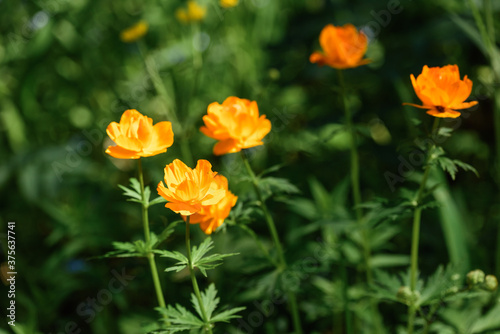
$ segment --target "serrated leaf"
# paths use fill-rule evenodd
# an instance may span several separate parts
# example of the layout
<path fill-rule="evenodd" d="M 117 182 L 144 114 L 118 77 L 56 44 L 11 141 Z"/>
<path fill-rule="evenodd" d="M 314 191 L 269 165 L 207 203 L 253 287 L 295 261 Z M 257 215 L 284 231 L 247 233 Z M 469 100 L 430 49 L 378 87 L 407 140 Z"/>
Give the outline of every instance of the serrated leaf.
<path fill-rule="evenodd" d="M 122 185 L 118 185 L 118 187 L 124 191 L 123 195 L 129 197 L 132 199 L 142 202 L 142 198 L 141 195 L 134 190 L 133 190 Z"/>
<path fill-rule="evenodd" d="M 154 248 L 155 248 L 161 243 L 165 240 L 174 232 L 175 228 L 178 224 L 183 222 L 182 220 L 178 220 L 171 223 L 166 227 L 158 237 L 156 242 L 153 247 Z"/>
<path fill-rule="evenodd" d="M 192 260 L 193 264 L 198 262 L 205 254 L 213 248 L 213 243 L 210 237 L 208 237 L 198 246 L 193 246 L 192 251 Z"/>
<path fill-rule="evenodd" d="M 179 272 L 188 266 L 188 260 L 182 253 L 175 251 L 160 250 L 156 249 L 152 251 L 157 254 L 160 254 L 161 257 L 167 257 L 179 261 L 172 266 L 171 266 L 164 270 L 167 272 L 172 271 L 174 271 Z"/>
<path fill-rule="evenodd" d="M 214 268 L 222 264 L 222 259 L 234 255 L 238 255 L 238 253 L 222 254 L 214 254 L 204 257 L 213 247 L 213 241 L 208 236 L 198 247 L 194 246 L 192 249 L 192 267 L 200 270 L 205 277 L 207 276 L 206 271 Z"/>
<path fill-rule="evenodd" d="M 266 193 L 277 194 L 284 193 L 289 194 L 293 194 L 300 193 L 300 190 L 287 179 L 274 177 L 266 177 L 264 178 L 260 178 L 258 183 L 260 188 Z"/>
<path fill-rule="evenodd" d="M 242 311 L 246 309 L 246 307 L 237 307 L 222 312 L 214 316 L 211 320 L 212 323 L 219 322 L 229 322 L 229 320 L 236 318 L 241 318 L 241 316 L 240 315 L 236 315 L 236 313 Z"/>
<path fill-rule="evenodd" d="M 453 180 L 455 180 L 455 176 L 458 170 L 458 169 L 455 163 L 450 159 L 446 157 L 440 157 L 436 159 L 436 160 L 439 165 L 443 171 L 447 172 L 450 175 Z"/>
<path fill-rule="evenodd" d="M 285 166 L 285 164 L 278 164 L 273 166 L 272 166 L 266 169 L 258 175 L 258 177 L 262 177 L 263 176 L 274 172 L 279 170 Z"/>
<path fill-rule="evenodd" d="M 200 293 L 202 301 L 203 306 L 207 317 L 207 320 L 210 321 L 211 317 L 217 306 L 219 304 L 220 298 L 217 297 L 217 291 L 213 282 L 205 291 Z M 194 292 L 191 296 L 191 301 L 195 309 L 200 316 L 203 317 L 199 303 L 197 298 Z"/>
<path fill-rule="evenodd" d="M 206 270 L 208 270 L 213 269 L 222 264 L 222 259 L 226 258 L 227 257 L 235 255 L 239 255 L 239 253 L 230 253 L 226 254 L 216 254 L 210 255 L 201 259 L 197 262 L 193 262 L 193 268 L 195 267 L 199 268 L 202 273 L 205 277 L 207 277 Z"/>
<path fill-rule="evenodd" d="M 472 166 L 459 160 L 453 160 L 454 163 L 459 167 L 465 171 L 472 171 L 478 178 L 479 176 L 478 171 Z"/>
<path fill-rule="evenodd" d="M 112 245 L 115 250 L 108 252 L 102 256 L 92 257 L 96 259 L 114 257 L 143 257 L 144 255 L 142 252 L 142 250 L 138 249 L 135 243 L 125 242 L 113 242 Z"/>
<path fill-rule="evenodd" d="M 431 303 L 437 299 L 440 299 L 443 295 L 444 292 L 448 290 L 451 286 L 455 285 L 454 281 L 450 277 L 456 273 L 450 264 L 445 270 L 443 266 L 439 266 L 435 272 L 428 280 L 422 289 L 420 298 L 417 303 L 417 305 L 425 305 Z"/>
<path fill-rule="evenodd" d="M 202 328 L 204 326 L 204 322 L 182 306 L 176 303 L 175 307 L 169 305 L 165 308 L 156 308 L 164 317 L 164 319 L 170 322 L 169 330 L 173 330 L 175 332 L 183 330 L 190 330 Z"/>
<path fill-rule="evenodd" d="M 471 329 L 471 333 L 480 333 L 489 330 L 500 329 L 500 304 L 497 304 L 485 315 L 478 319 L 474 324 Z"/>

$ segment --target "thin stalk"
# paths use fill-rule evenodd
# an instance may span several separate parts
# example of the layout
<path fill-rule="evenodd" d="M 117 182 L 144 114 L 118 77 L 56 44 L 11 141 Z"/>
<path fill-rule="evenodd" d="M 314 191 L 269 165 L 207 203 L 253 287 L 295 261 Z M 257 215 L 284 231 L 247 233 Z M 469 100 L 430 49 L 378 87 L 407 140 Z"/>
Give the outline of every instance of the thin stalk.
<path fill-rule="evenodd" d="M 138 170 L 142 201 L 142 216 L 144 232 L 144 235 L 146 243 L 150 243 L 150 233 L 148 215 L 148 200 L 145 196 L 142 163 L 141 159 L 139 157 L 138 162 Z M 155 261 L 155 257 L 153 252 L 149 252 L 147 256 L 150 267 L 156 295 L 159 307 L 165 308 L 166 306 L 159 277 L 158 270 Z M 171 325 L 166 319 L 165 321 L 166 325 Z"/>
<path fill-rule="evenodd" d="M 241 156 L 247 171 L 252 181 L 253 186 L 258 198 L 259 202 L 272 237 L 278 254 L 279 264 L 276 266 L 278 270 L 283 271 L 286 269 L 287 265 L 281 244 L 274 221 L 266 205 L 258 184 L 258 180 L 249 163 L 248 159 L 243 151 L 241 151 Z M 295 331 L 295 334 L 302 334 L 302 329 L 296 297 L 294 292 L 289 291 L 287 294 Z"/>
<path fill-rule="evenodd" d="M 353 333 L 352 322 L 352 317 L 351 313 L 349 309 L 348 283 L 348 279 L 347 270 L 345 263 L 341 263 L 341 274 L 343 283 L 343 287 L 344 311 L 346 333 L 348 334 L 352 334 Z"/>
<path fill-rule="evenodd" d="M 425 167 L 424 174 L 414 201 L 415 208 L 413 221 L 411 252 L 410 286 L 412 293 L 416 291 L 418 267 L 418 256 L 419 240 L 421 217 L 422 208 L 421 206 L 421 202 L 424 196 L 424 192 L 431 167 L 430 162 L 430 153 L 428 152 L 427 162 Z M 413 334 L 414 326 L 416 308 L 412 299 L 408 312 L 408 334 Z M 432 137 L 438 128 L 439 122 L 439 118 L 435 118 L 431 134 Z"/>
<path fill-rule="evenodd" d="M 370 263 L 371 252 L 368 232 L 363 220 L 363 212 L 361 206 L 360 207 L 362 201 L 361 196 L 359 176 L 359 157 L 357 149 L 356 136 L 352 121 L 352 115 L 347 103 L 346 88 L 342 70 L 338 70 L 338 76 L 341 89 L 342 100 L 346 122 L 346 126 L 350 136 L 350 174 L 352 193 L 357 223 L 361 229 L 363 244 L 363 253 L 366 275 L 366 280 L 370 285 L 373 281 Z"/>
<path fill-rule="evenodd" d="M 190 216 L 187 216 L 186 219 L 186 246 L 188 262 L 188 266 L 193 287 L 194 292 L 199 304 L 202 315 L 202 318 L 205 324 L 205 330 L 210 334 L 212 334 L 212 329 L 208 319 L 199 288 L 195 275 L 194 270 L 192 263 L 191 249 L 190 242 Z"/>
<path fill-rule="evenodd" d="M 253 186 L 259 200 L 261 208 L 263 212 L 270 232 L 278 254 L 279 263 L 282 268 L 278 268 L 282 270 L 286 267 L 286 262 L 284 257 L 284 253 L 281 244 L 274 221 L 266 205 L 262 194 L 258 185 L 258 181 L 249 163 L 248 159 L 243 151 L 241 151 L 241 155 L 245 166 L 248 173 L 252 181 Z"/>
<path fill-rule="evenodd" d="M 238 224 L 237 226 L 239 227 L 249 234 L 254 240 L 259 248 L 265 256 L 269 261 L 271 263 L 275 266 L 278 267 L 279 265 L 276 261 L 276 260 L 272 258 L 268 251 L 264 246 L 260 240 L 258 238 L 257 234 L 247 226 L 242 224 Z"/>

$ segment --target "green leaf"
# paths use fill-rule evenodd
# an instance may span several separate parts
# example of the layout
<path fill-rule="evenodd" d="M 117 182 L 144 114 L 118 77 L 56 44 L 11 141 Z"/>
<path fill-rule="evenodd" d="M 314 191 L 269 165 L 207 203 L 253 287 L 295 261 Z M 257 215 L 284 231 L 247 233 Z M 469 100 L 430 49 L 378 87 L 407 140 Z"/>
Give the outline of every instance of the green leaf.
<path fill-rule="evenodd" d="M 192 258 L 193 264 L 198 262 L 205 254 L 213 248 L 213 243 L 210 237 L 208 237 L 198 246 L 193 246 L 192 251 Z"/>
<path fill-rule="evenodd" d="M 108 252 L 102 256 L 92 257 L 94 259 L 98 259 L 114 257 L 141 257 L 145 256 L 142 250 L 137 247 L 136 243 L 126 242 L 113 242 L 112 245 L 115 250 Z"/>
<path fill-rule="evenodd" d="M 207 319 L 210 321 L 213 313 L 218 305 L 220 300 L 217 296 L 217 291 L 213 283 L 203 292 L 200 293 L 204 309 L 206 313 Z M 203 317 L 199 303 L 197 298 L 194 292 L 191 296 L 191 300 L 194 307 L 198 314 Z"/>
<path fill-rule="evenodd" d="M 166 203 L 167 202 L 163 197 L 159 196 L 158 197 L 149 202 L 149 207 L 153 206 L 154 205 L 162 203 Z"/>
<path fill-rule="evenodd" d="M 300 193 L 299 189 L 287 179 L 274 177 L 266 177 L 264 178 L 260 178 L 258 184 L 262 191 L 268 194 L 281 194 L 279 193 L 293 194 Z"/>
<path fill-rule="evenodd" d="M 164 270 L 167 272 L 174 271 L 178 272 L 182 270 L 188 266 L 188 260 L 182 253 L 175 251 L 159 250 L 157 249 L 152 251 L 157 254 L 158 254 L 162 257 L 167 257 L 179 261 L 172 266 L 171 266 Z"/>
<path fill-rule="evenodd" d="M 495 305 L 488 313 L 480 318 L 476 321 L 474 323 L 470 331 L 472 333 L 478 333 L 490 330 L 496 329 L 496 330 L 500 329 L 500 304 Z"/>
<path fill-rule="evenodd" d="M 465 171 L 472 171 L 478 178 L 479 176 L 479 175 L 476 169 L 472 166 L 459 160 L 453 160 L 454 163 L 459 167 Z"/>
<path fill-rule="evenodd" d="M 214 269 L 216 267 L 222 264 L 222 259 L 230 256 L 237 255 L 239 253 L 220 254 L 216 254 L 210 255 L 205 257 L 206 253 L 213 248 L 213 244 L 212 240 L 208 236 L 198 247 L 194 246 L 192 250 L 192 267 L 195 268 L 197 267 L 202 273 L 207 278 L 206 270 Z"/>
<path fill-rule="evenodd" d="M 118 185 L 118 187 L 124 191 L 124 195 L 131 198 L 139 201 L 142 202 L 142 198 L 140 194 L 133 190 L 122 185 Z"/>
<path fill-rule="evenodd" d="M 245 307 L 237 307 L 221 312 L 214 316 L 211 320 L 212 323 L 219 322 L 229 322 L 229 320 L 236 318 L 241 318 L 241 316 L 235 314 L 246 309 Z"/>
<path fill-rule="evenodd" d="M 378 255 L 373 255 L 370 260 L 370 266 L 373 267 L 386 267 L 405 266 L 409 264 L 410 262 L 410 258 L 408 255 L 390 254 L 376 254 Z"/>
<path fill-rule="evenodd" d="M 424 305 L 432 303 L 439 299 L 443 297 L 446 291 L 448 291 L 451 287 L 456 285 L 456 282 L 452 278 L 453 275 L 456 274 L 456 271 L 450 264 L 445 270 L 443 266 L 439 266 L 435 273 L 429 278 L 421 292 L 421 296 L 417 303 L 419 305 Z"/>
<path fill-rule="evenodd" d="M 262 177 L 263 176 L 274 172 L 279 170 L 285 166 L 285 164 L 278 164 L 273 166 L 272 166 L 266 169 L 259 174 L 258 177 Z"/>
<path fill-rule="evenodd" d="M 169 327 L 170 332 L 177 332 L 187 330 L 199 329 L 204 326 L 204 322 L 186 309 L 182 306 L 176 303 L 175 307 L 169 305 L 165 308 L 156 307 L 156 309 L 163 315 L 165 320 L 169 321 L 171 324 Z"/>
<path fill-rule="evenodd" d="M 446 157 L 440 157 L 436 160 L 442 169 L 442 170 L 446 172 L 450 175 L 453 180 L 455 180 L 455 176 L 458 170 L 458 169 L 455 163 L 450 159 Z"/>
<path fill-rule="evenodd" d="M 156 242 L 153 246 L 152 249 L 157 248 L 157 246 L 165 240 L 174 232 L 175 228 L 179 223 L 183 223 L 183 220 L 179 220 L 171 223 L 166 227 L 158 237 Z"/>

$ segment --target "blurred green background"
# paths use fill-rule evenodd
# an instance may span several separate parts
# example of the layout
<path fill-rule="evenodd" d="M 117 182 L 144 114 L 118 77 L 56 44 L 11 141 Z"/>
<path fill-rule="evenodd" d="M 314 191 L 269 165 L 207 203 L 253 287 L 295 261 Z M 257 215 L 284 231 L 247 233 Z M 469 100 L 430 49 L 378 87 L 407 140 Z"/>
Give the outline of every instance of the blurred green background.
<path fill-rule="evenodd" d="M 384 197 L 394 201 L 399 197 L 387 183 L 384 172 L 397 172 L 406 148 L 422 129 L 429 129 L 432 121 L 422 110 L 402 106 L 402 102 L 417 102 L 408 76 L 420 73 L 423 65 L 438 66 L 455 63 L 474 83 L 471 99 L 479 100 L 479 106 L 453 122 L 442 122 L 456 128 L 454 135 L 443 144 L 447 153 L 476 167 L 481 177 L 460 172 L 455 181 L 438 174 L 433 177 L 442 184 L 435 197 L 440 206 L 423 214 L 420 270 L 427 276 L 440 264 L 452 261 L 466 269 L 482 268 L 486 273 L 499 273 L 494 263 L 500 213 L 497 170 L 494 164 L 493 91 L 493 75 L 487 60 L 467 30 L 475 26 L 465 3 L 459 0 L 386 1 L 300 0 L 241 0 L 237 7 L 224 9 L 214 0 L 198 1 L 208 9 L 203 21 L 185 24 L 176 20 L 175 11 L 186 1 L 76 0 L 4 1 L 0 1 L 0 163 L 2 263 L 6 257 L 6 222 L 16 221 L 17 310 L 15 333 L 72 333 L 77 327 L 84 333 L 146 333 L 158 316 L 153 310 L 156 302 L 145 259 L 89 259 L 111 250 L 111 242 L 141 239 L 140 207 L 126 202 L 117 184 L 127 184 L 130 177 L 136 176 L 136 162 L 115 159 L 103 153 L 110 143 L 104 130 L 111 121 L 118 121 L 124 110 L 134 108 L 158 122 L 175 113 L 180 123 L 174 124 L 175 142 L 167 153 L 144 160 L 146 182 L 153 190 L 161 179 L 164 165 L 179 157 L 188 163 L 204 157 L 229 179 L 230 187 L 243 204 L 252 201 L 245 193 L 244 173 L 237 156 L 214 157 L 211 152 L 214 142 L 198 132 L 208 104 L 232 95 L 258 101 L 260 112 L 269 118 L 274 126 L 264 145 L 250 151 L 253 166 L 258 172 L 278 163 L 285 166 L 276 174 L 289 180 L 302 192 L 269 202 L 291 262 L 299 262 L 323 243 L 321 224 L 338 222 L 349 201 L 344 186 L 349 172 L 348 137 L 342 127 L 343 114 L 336 90 L 336 71 L 308 63 L 309 54 L 319 49 L 318 36 L 324 25 L 352 23 L 371 37 L 367 57 L 373 59 L 370 65 L 345 71 L 346 80 L 352 91 L 348 98 L 355 111 L 354 119 L 364 135 L 360 141 L 361 181 L 364 200 L 369 201 Z M 215 281 L 224 303 L 247 306 L 243 319 L 256 310 L 266 291 L 260 291 L 258 249 L 245 231 L 232 224 L 213 235 L 219 252 L 241 252 L 240 256 L 229 259 L 201 284 Z M 306 333 L 328 333 L 328 317 L 310 301 L 322 294 L 311 282 L 312 272 L 300 277 L 299 301 Z M 162 274 L 167 302 L 189 305 L 190 282 L 182 274 Z M 89 298 L 103 297 L 115 270 L 135 277 L 119 292 L 112 293 L 110 301 L 96 305 L 94 318 L 86 304 Z M 409 254 L 410 219 L 401 219 L 386 248 L 388 253 Z M 285 311 L 273 311 L 253 333 L 285 333 L 291 327 Z M 120 31 L 144 19 L 149 25 L 149 32 L 136 43 L 124 43 L 119 39 Z M 153 231 L 158 232 L 177 217 L 158 205 L 149 212 Z M 179 228 L 162 247 L 182 250 L 183 228 Z M 270 243 L 263 219 L 255 219 L 250 226 L 266 243 Z M 0 307 L 7 307 L 6 288 L 2 283 Z M 320 193 L 335 190 L 329 202 L 321 202 Z M 388 318 L 384 323 L 390 333 L 397 325 Z M 399 4 L 397 15 L 387 11 L 390 4 Z M 494 2 L 495 18 L 500 16 L 500 3 Z M 399 187 L 416 187 L 409 178 Z M 235 321 L 225 329 L 230 331 L 242 324 Z M 319 275 L 335 268 L 319 266 Z M 204 236 L 194 229 L 197 242 Z M 0 328 L 11 331 L 2 319 Z M 388 305 L 381 312 L 394 312 Z M 169 263 L 158 260 L 161 269 Z M 407 312 L 400 305 L 395 312 Z"/>

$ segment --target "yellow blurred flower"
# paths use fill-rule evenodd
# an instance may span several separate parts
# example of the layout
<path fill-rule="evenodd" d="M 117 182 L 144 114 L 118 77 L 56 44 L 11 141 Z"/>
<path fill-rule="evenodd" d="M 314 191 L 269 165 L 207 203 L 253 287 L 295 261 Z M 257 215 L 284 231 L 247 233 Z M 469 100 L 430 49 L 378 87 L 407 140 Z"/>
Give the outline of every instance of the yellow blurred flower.
<path fill-rule="evenodd" d="M 124 30 L 120 32 L 120 38 L 123 42 L 130 43 L 134 42 L 142 37 L 147 33 L 148 29 L 148 24 L 144 21 L 139 21 L 139 22 L 135 24 L 135 25 Z"/>
<path fill-rule="evenodd" d="M 178 8 L 175 14 L 177 19 L 183 23 L 187 23 L 201 21 L 205 16 L 207 10 L 205 6 L 201 6 L 195 0 L 190 0 L 187 4 L 187 8 Z"/>
<path fill-rule="evenodd" d="M 239 0 L 220 0 L 219 2 L 220 6 L 224 8 L 227 8 L 236 7 L 234 6 L 238 5 Z"/>

